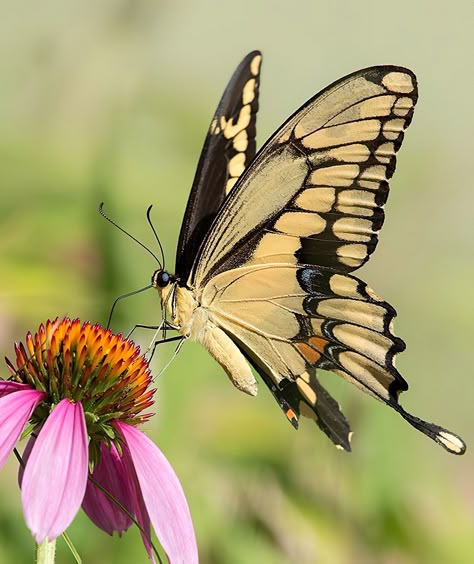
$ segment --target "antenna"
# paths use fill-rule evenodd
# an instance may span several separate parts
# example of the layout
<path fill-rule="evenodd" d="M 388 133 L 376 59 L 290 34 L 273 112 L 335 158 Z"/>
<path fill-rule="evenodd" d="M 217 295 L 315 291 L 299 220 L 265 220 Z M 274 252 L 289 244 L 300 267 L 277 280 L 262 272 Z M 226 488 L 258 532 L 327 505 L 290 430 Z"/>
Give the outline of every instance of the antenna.
<path fill-rule="evenodd" d="M 160 261 L 156 255 L 147 247 L 135 237 L 128 232 L 107 216 L 103 210 L 104 203 L 102 202 L 99 207 L 99 212 L 106 220 L 117 228 L 126 235 L 137 243 L 149 253 L 157 262 L 160 268 L 160 270 L 163 269 L 162 265 Z M 161 243 L 160 246 L 161 249 Z"/>
<path fill-rule="evenodd" d="M 158 244 L 162 255 L 163 263 L 163 270 L 165 270 L 165 256 L 162 245 L 155 228 L 151 220 L 151 211 L 153 206 L 151 205 L 150 205 L 147 210 L 147 219 L 150 226 L 154 234 L 156 240 Z"/>

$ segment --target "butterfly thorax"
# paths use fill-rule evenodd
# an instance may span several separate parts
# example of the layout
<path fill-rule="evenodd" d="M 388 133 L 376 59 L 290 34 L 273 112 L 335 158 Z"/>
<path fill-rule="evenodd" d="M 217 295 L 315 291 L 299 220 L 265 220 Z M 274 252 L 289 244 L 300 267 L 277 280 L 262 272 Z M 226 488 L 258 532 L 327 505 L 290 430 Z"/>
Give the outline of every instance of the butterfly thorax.
<path fill-rule="evenodd" d="M 161 300 L 178 332 L 187 338 L 201 343 L 225 370 L 231 380 L 237 388 L 251 395 L 255 395 L 257 391 L 257 382 L 246 360 L 236 345 L 224 331 L 217 326 L 208 307 L 200 303 L 200 297 L 196 295 L 194 289 L 181 285 L 178 280 L 162 270 L 154 272 L 152 279 L 152 284 L 157 290 L 160 295 Z"/>

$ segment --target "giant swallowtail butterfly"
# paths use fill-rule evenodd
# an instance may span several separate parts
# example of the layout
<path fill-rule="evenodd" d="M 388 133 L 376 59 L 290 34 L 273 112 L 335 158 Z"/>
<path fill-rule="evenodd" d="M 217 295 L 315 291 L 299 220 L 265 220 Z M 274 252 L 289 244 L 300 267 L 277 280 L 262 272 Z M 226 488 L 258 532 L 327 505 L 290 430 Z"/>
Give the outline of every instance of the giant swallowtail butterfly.
<path fill-rule="evenodd" d="M 384 206 L 405 130 L 410 124 L 417 99 L 416 77 L 410 70 L 396 66 L 376 66 L 354 72 L 321 91 L 295 112 L 257 152 L 255 141 L 261 53 L 255 50 L 241 62 L 231 79 L 218 106 L 206 138 L 184 216 L 177 248 L 175 275 L 158 269 L 151 278 L 174 327 L 183 338 L 200 342 L 218 362 L 238 389 L 255 396 L 258 386 L 251 366 L 267 385 L 292 425 L 297 428 L 300 414 L 313 419 L 337 446 L 350 451 L 350 428 L 337 403 L 319 383 L 317 369 L 330 370 L 397 411 L 405 420 L 451 452 L 462 455 L 466 444 L 455 434 L 407 413 L 398 402 L 399 393 L 408 389 L 408 384 L 394 366 L 395 355 L 405 349 L 405 343 L 392 332 L 395 309 L 352 273 L 365 263 L 375 250 L 384 218 Z"/>

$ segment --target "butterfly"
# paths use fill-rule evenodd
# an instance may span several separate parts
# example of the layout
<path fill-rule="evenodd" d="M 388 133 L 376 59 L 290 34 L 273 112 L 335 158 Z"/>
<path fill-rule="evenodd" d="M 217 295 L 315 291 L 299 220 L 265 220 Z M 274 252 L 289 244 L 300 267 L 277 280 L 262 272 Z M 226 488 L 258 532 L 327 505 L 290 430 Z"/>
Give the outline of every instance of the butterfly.
<path fill-rule="evenodd" d="M 394 308 L 354 274 L 373 254 L 384 219 L 384 207 L 405 129 L 409 126 L 417 99 L 417 79 L 410 70 L 396 66 L 376 66 L 359 70 L 333 83 L 310 99 L 277 130 L 257 153 L 255 141 L 262 53 L 254 50 L 241 61 L 223 94 L 207 134 L 184 215 L 177 248 L 175 275 L 161 268 L 153 273 L 152 284 L 161 297 L 163 309 L 170 318 L 169 325 L 184 338 L 200 342 L 220 365 L 237 388 L 253 396 L 257 393 L 256 373 L 263 379 L 293 427 L 298 428 L 300 415 L 313 419 L 337 447 L 350 451 L 350 426 L 339 406 L 321 384 L 317 375 L 318 368 L 333 372 L 397 411 L 405 420 L 452 453 L 463 454 L 466 447 L 461 438 L 442 427 L 424 421 L 406 412 L 399 403 L 399 394 L 409 387 L 394 365 L 395 355 L 405 350 L 405 343 L 393 333 Z"/>

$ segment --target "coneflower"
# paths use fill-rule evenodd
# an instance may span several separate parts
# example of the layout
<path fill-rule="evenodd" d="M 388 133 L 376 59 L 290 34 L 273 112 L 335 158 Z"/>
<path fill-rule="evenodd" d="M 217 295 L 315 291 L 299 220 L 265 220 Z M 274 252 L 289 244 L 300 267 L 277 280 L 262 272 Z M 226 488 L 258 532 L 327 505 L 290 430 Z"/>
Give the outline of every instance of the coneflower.
<path fill-rule="evenodd" d="M 12 375 L 8 381 L 0 381 L 0 468 L 23 433 L 31 435 L 23 454 L 24 469 L 19 469 L 23 509 L 26 522 L 38 544 L 55 539 L 69 526 L 81 506 L 96 525 L 111 535 L 115 530 L 121 535 L 135 520 L 139 525 L 148 554 L 153 559 L 150 531 L 153 527 L 170 561 L 190 564 L 198 561 L 195 536 L 188 505 L 179 481 L 170 464 L 155 444 L 137 428 L 149 418 L 155 390 L 150 388 L 152 380 L 147 360 L 133 342 L 95 325 L 65 318 L 41 325 L 34 336 L 28 333 L 25 344 L 15 344 L 16 365 L 6 360 Z"/>

